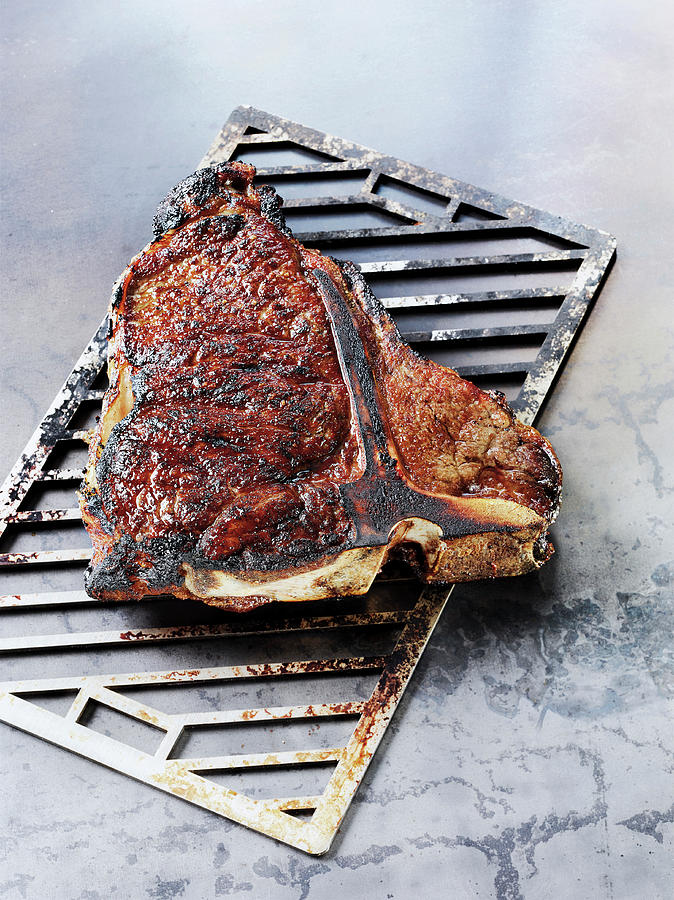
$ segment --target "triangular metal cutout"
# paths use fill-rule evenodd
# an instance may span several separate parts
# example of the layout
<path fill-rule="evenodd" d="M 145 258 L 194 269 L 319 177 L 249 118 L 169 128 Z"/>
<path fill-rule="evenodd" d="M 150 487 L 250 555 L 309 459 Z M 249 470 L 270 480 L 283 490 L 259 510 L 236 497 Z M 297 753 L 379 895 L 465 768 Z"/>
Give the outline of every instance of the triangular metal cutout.
<path fill-rule="evenodd" d="M 157 622 L 143 620 L 148 610 L 159 611 L 161 601 L 108 607 L 91 600 L 81 591 L 81 574 L 91 552 L 83 533 L 82 546 L 62 549 L 54 533 L 61 524 L 80 520 L 73 493 L 82 471 L 53 463 L 52 450 L 85 445 L 87 434 L 76 423 L 99 407 L 105 386 L 104 368 L 107 324 L 105 319 L 0 491 L 0 616 L 21 611 L 27 626 L 16 635 L 0 637 L 0 720 L 310 853 L 322 853 L 329 847 L 450 594 L 450 588 L 410 588 L 410 581 L 379 579 L 368 599 L 313 606 L 310 611 L 243 617 L 218 615 L 197 606 L 181 613 L 179 625 L 167 625 L 175 607 Z M 243 106 L 234 111 L 203 161 L 204 166 L 243 155 L 252 148 L 313 151 L 309 160 L 259 169 L 257 181 L 294 186 L 286 205 L 290 219 L 300 212 L 373 208 L 404 218 L 406 224 L 297 234 L 301 240 L 339 256 L 355 255 L 368 281 L 441 274 L 477 276 L 476 289 L 414 294 L 399 290 L 382 300 L 392 313 L 496 309 L 559 303 L 553 322 L 452 328 L 403 332 L 408 339 L 427 348 L 446 348 L 450 363 L 457 348 L 475 344 L 479 353 L 496 341 L 529 340 L 541 344 L 534 358 L 454 365 L 463 374 L 480 380 L 518 378 L 524 385 L 510 400 L 524 421 L 534 421 L 614 256 L 612 237 L 258 110 Z M 378 673 L 375 690 L 362 701 L 326 699 L 318 689 L 308 702 L 235 709 L 223 706 L 210 713 L 166 713 L 135 700 L 128 688 L 258 680 L 270 686 L 316 674 Z M 310 721 L 358 717 L 352 737 L 336 746 L 182 759 L 178 737 L 187 729 L 228 723 L 234 728 L 251 719 Z M 202 664 L 192 642 L 204 647 L 241 635 L 278 642 L 284 635 L 327 634 L 346 628 L 354 637 L 388 627 L 400 630 L 392 649 L 372 655 L 337 657 L 326 652 L 301 659 L 226 665 Z M 331 759 L 337 766 L 322 795 L 259 800 L 225 788 L 208 778 L 208 771 L 250 766 L 306 765 Z M 85 709 L 93 702 L 157 729 L 157 745 L 151 753 L 87 727 Z M 139 663 L 127 674 L 101 674 L 86 666 L 73 677 L 72 652 L 93 654 L 97 649 L 135 653 Z M 480 278 L 544 271 L 553 281 L 485 288 Z M 101 618 L 96 630 L 59 631 L 63 611 Z M 550 245 L 531 252 L 487 252 L 494 245 L 533 239 Z M 62 698 L 65 691 L 77 691 L 67 710 L 49 709 L 48 697 Z M 171 668 L 144 665 L 159 646 Z M 558 270 L 573 274 L 563 287 L 553 279 Z M 51 500 L 51 494 L 69 488 L 72 500 Z M 4 672 L 2 651 L 12 654 L 12 670 Z M 298 197 L 297 180 L 303 180 L 308 194 Z M 315 807 L 310 817 L 291 814 Z M 467 242 L 483 249 L 462 252 Z M 41 653 L 52 669 L 40 669 Z M 13 545 L 12 532 L 25 540 Z"/>

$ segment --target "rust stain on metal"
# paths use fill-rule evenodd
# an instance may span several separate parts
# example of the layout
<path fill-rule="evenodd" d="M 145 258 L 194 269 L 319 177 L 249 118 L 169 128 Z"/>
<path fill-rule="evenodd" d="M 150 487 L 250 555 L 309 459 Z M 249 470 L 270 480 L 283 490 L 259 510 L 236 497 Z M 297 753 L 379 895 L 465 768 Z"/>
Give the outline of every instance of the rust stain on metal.
<path fill-rule="evenodd" d="M 21 552 L 2 554 L 3 561 L 9 564 L 28 562 L 32 560 L 36 560 L 40 555 L 39 551 L 31 553 L 19 553 Z"/>
<path fill-rule="evenodd" d="M 194 678 L 202 671 L 198 669 L 190 669 L 188 670 L 175 670 L 164 675 L 164 680 L 171 681 L 179 679 L 182 680 L 186 678 Z"/>
<path fill-rule="evenodd" d="M 155 715 L 151 714 L 145 709 L 139 709 L 137 713 L 138 718 L 142 719 L 150 724 L 158 726 L 160 725 L 159 720 Z"/>

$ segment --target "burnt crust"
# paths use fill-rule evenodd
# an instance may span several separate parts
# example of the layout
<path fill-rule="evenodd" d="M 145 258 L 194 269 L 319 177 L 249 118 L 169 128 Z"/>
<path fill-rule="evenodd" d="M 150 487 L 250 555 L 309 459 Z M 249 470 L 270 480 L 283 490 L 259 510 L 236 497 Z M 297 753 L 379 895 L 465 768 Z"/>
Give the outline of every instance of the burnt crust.
<path fill-rule="evenodd" d="M 260 185 L 257 190 L 261 204 L 260 208 L 262 216 L 264 216 L 285 235 L 292 236 L 292 232 L 287 225 L 285 217 L 281 210 L 283 205 L 283 198 L 278 195 L 275 189 L 269 185 Z"/>
<path fill-rule="evenodd" d="M 173 187 L 159 205 L 153 221 L 153 231 L 155 239 L 160 238 L 170 230 L 178 228 L 195 210 L 205 206 L 213 197 L 219 197 L 226 201 L 230 199 L 230 193 L 222 187 L 223 176 L 227 179 L 235 191 L 245 191 L 248 183 L 241 173 L 240 169 L 228 163 L 223 163 L 216 166 L 202 169 L 189 176 Z"/>
<path fill-rule="evenodd" d="M 128 536 L 122 536 L 117 542 L 113 544 L 108 554 L 95 564 L 89 564 L 85 570 L 84 581 L 85 590 L 91 597 L 106 598 L 113 598 L 126 592 L 133 595 L 134 586 L 127 573 L 128 558 L 135 553 L 135 546 L 133 540 Z"/>

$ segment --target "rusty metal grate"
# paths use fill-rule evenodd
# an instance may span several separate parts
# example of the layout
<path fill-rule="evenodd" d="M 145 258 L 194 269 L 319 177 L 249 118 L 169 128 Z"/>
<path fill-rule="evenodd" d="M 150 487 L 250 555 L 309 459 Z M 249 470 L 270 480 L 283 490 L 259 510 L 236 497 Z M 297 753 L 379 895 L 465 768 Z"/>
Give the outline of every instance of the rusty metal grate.
<path fill-rule="evenodd" d="M 451 588 L 423 588 L 394 570 L 379 577 L 367 597 L 313 604 L 310 611 L 292 606 L 242 617 L 171 600 L 109 605 L 90 600 L 81 590 L 82 573 L 90 554 L 73 493 L 81 476 L 88 428 L 99 411 L 105 387 L 105 320 L 0 491 L 0 652 L 0 720 L 313 854 L 327 851 L 450 594 Z M 301 242 L 357 263 L 411 344 L 485 386 L 503 390 L 523 420 L 534 421 L 614 256 L 612 237 L 252 108 L 235 109 L 201 165 L 242 157 L 258 166 L 257 181 L 274 184 L 286 201 L 287 218 Z"/>

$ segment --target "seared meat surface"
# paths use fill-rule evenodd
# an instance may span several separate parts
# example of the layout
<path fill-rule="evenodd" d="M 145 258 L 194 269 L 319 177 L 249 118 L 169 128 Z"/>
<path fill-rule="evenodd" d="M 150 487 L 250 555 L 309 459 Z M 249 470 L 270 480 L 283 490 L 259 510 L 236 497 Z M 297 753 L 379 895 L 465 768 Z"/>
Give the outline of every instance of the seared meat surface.
<path fill-rule="evenodd" d="M 459 580 L 526 571 L 547 558 L 546 530 L 557 509 L 562 474 L 552 448 L 538 432 L 519 423 L 504 402 L 411 351 L 355 269 L 302 247 L 286 229 L 274 191 L 253 186 L 254 167 L 234 162 L 198 172 L 177 186 L 160 206 L 155 222 L 155 240 L 132 261 L 112 293 L 109 386 L 93 441 L 80 503 L 95 548 L 86 589 L 101 599 L 171 593 L 238 609 L 275 599 L 311 599 L 342 593 L 363 593 L 391 551 L 413 544 L 421 549 L 420 575 L 427 580 Z M 361 376 L 347 373 L 358 356 Z"/>

